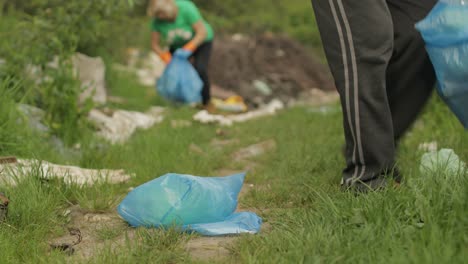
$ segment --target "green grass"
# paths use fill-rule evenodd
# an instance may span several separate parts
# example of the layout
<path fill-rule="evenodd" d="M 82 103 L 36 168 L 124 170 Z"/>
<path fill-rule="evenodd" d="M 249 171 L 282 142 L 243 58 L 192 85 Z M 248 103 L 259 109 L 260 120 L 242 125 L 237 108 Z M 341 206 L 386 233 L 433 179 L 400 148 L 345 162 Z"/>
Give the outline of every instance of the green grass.
<path fill-rule="evenodd" d="M 417 149 L 421 142 L 438 141 L 439 147 L 452 148 L 464 161 L 468 161 L 468 135 L 440 101 L 434 98 L 422 117 L 401 144 L 399 151 L 399 163 L 407 180 L 400 189 L 357 196 L 339 191 L 340 176 L 344 161 L 339 152 L 343 142 L 340 113 L 318 114 L 303 107 L 283 111 L 279 115 L 226 128 L 195 123 L 189 128 L 171 128 L 171 120 L 190 119 L 196 110 L 168 105 L 165 121 L 146 131 L 140 131 L 124 145 L 110 145 L 92 137 L 82 141 L 81 154 L 70 158 L 58 157 L 45 145 L 30 155 L 91 168 L 124 169 L 136 175 L 127 185 L 98 185 L 90 187 L 67 186 L 59 181 L 43 182 L 34 173 L 16 188 L 0 187 L 11 199 L 9 220 L 0 227 L 0 263 L 60 263 L 69 258 L 63 254 L 49 251 L 47 241 L 64 233 L 67 219 L 62 216 L 64 209 L 75 204 L 90 212 L 111 212 L 131 188 L 169 172 L 186 173 L 197 175 L 217 176 L 216 171 L 223 168 L 242 168 L 243 164 L 233 164 L 230 154 L 239 148 L 265 140 L 275 139 L 278 149 L 254 161 L 259 165 L 256 170 L 249 172 L 246 181 L 255 187 L 240 203 L 245 208 L 250 208 L 260 214 L 267 228 L 256 236 L 243 236 L 233 245 L 231 258 L 219 262 L 267 263 L 463 263 L 468 256 L 467 244 L 468 240 L 468 182 L 466 174 L 459 177 L 449 177 L 442 174 L 424 175 L 419 174 L 419 163 L 422 152 Z M 176 228 L 167 231 L 141 229 L 132 237 L 127 237 L 125 247 L 116 249 L 110 245 L 96 254 L 90 263 L 189 263 L 193 261 L 182 247 L 191 236 L 179 234 Z M 153 88 L 136 85 L 129 76 L 119 75 L 111 87 L 111 94 L 132 98 L 124 107 L 128 109 L 143 110 L 151 105 L 164 103 L 154 95 L 148 96 Z M 111 241 L 125 231 L 105 227 L 95 232 L 102 241 Z M 239 143 L 223 148 L 213 148 L 210 143 L 214 139 L 238 139 Z M 190 144 L 197 144 L 205 154 L 189 151 Z M 225 132 L 224 136 L 217 136 L 219 128 Z"/>

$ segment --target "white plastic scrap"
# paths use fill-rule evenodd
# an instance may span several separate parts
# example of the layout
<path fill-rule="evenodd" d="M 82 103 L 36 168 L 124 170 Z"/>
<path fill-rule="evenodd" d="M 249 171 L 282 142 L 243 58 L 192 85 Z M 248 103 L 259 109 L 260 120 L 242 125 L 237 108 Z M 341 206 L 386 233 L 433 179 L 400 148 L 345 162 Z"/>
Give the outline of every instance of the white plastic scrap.
<path fill-rule="evenodd" d="M 442 173 L 448 176 L 461 175 L 465 172 L 466 168 L 465 162 L 461 161 L 458 156 L 452 149 L 442 149 L 437 152 L 433 151 L 427 153 L 422 156 L 420 168 L 420 172 L 424 174 L 437 173 Z"/>
<path fill-rule="evenodd" d="M 265 106 L 257 110 L 250 111 L 246 113 L 242 114 L 227 116 L 210 114 L 205 110 L 203 110 L 194 115 L 194 120 L 198 121 L 202 123 L 218 123 L 223 126 L 230 126 L 236 122 L 244 122 L 252 119 L 261 117 L 274 115 L 277 111 L 283 109 L 285 104 L 278 100 L 274 100 Z"/>
<path fill-rule="evenodd" d="M 124 183 L 130 180 L 132 176 L 128 174 L 123 170 L 100 170 L 86 169 L 74 166 L 57 165 L 46 161 L 30 160 L 23 160 L 19 159 L 17 162 L 13 163 L 0 164 L 0 184 L 5 184 L 14 186 L 17 185 L 18 181 L 30 175 L 36 175 L 43 179 L 62 178 L 66 184 L 75 184 L 80 186 L 91 185 L 98 183 L 110 183 L 115 184 L 120 183 Z"/>
<path fill-rule="evenodd" d="M 157 107 L 152 107 L 147 113 L 135 112 L 133 111 L 117 110 L 110 116 L 98 110 L 94 109 L 90 111 L 88 118 L 97 126 L 99 130 L 98 134 L 112 143 L 122 143 L 128 140 L 137 129 L 148 129 L 154 125 L 163 121 L 163 115 L 162 117 L 163 108 Z"/>
<path fill-rule="evenodd" d="M 424 151 L 430 152 L 434 152 L 438 150 L 438 143 L 435 141 L 431 142 L 425 142 L 420 144 L 418 148 L 419 150 Z"/>

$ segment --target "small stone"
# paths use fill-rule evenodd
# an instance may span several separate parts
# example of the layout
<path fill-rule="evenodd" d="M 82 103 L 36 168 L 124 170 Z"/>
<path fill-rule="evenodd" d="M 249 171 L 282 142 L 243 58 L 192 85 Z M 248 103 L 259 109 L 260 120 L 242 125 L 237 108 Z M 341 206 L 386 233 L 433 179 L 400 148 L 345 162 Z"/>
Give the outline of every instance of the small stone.
<path fill-rule="evenodd" d="M 63 214 L 64 217 L 68 217 L 71 213 L 71 211 L 72 210 L 68 209 L 64 211 Z"/>

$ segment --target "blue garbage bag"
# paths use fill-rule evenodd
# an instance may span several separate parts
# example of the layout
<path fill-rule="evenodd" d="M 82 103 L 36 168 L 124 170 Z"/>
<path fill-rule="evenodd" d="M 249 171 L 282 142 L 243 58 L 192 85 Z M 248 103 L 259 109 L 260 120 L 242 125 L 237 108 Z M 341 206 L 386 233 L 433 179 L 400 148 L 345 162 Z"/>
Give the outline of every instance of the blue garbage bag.
<path fill-rule="evenodd" d="M 426 48 L 433 64 L 436 72 L 438 83 L 438 91 L 441 96 L 462 123 L 467 130 L 468 128 L 468 1 L 464 0 L 440 0 L 426 18 L 416 24 L 416 28 L 421 32 L 422 36 L 426 43 Z"/>
<path fill-rule="evenodd" d="M 165 69 L 162 75 L 157 81 L 156 85 L 158 93 L 163 97 L 171 101 L 185 103 L 198 103 L 202 101 L 201 93 L 203 82 L 191 63 L 186 59 L 174 56 Z"/>
<path fill-rule="evenodd" d="M 154 227 L 167 228 L 175 225 L 188 232 L 195 232 L 209 236 L 246 233 L 258 233 L 262 222 L 261 218 L 254 213 L 249 212 L 235 213 L 237 205 L 237 198 L 243 184 L 245 173 L 238 174 L 226 177 L 200 177 L 170 173 L 137 187 L 127 195 L 118 207 L 118 213 L 133 227 Z"/>

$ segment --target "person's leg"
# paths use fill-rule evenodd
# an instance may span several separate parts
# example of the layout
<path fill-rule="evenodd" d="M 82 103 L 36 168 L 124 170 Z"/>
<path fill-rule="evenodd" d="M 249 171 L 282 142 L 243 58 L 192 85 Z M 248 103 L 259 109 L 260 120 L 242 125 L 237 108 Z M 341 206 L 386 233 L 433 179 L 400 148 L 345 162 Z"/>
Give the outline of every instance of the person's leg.
<path fill-rule="evenodd" d="M 343 111 L 346 146 L 346 158 L 347 166 L 343 173 L 343 183 L 347 186 L 364 183 L 372 186 L 376 183 L 383 183 L 382 176 L 393 168 L 395 160 L 395 151 L 392 118 L 386 90 L 386 70 L 393 51 L 393 29 L 391 16 L 385 0 L 312 0 L 314 10 L 321 35 L 324 48 L 340 97 Z"/>
<path fill-rule="evenodd" d="M 436 78 L 432 64 L 425 49 L 423 40 L 415 28 L 415 23 L 423 19 L 437 2 L 436 0 L 387 0 L 390 12 L 391 12 L 394 26 L 394 51 L 387 70 L 387 91 L 392 115 L 395 138 L 396 142 L 401 138 L 416 118 L 432 93 Z"/>
<path fill-rule="evenodd" d="M 210 82 L 208 74 L 208 66 L 211 54 L 212 46 L 212 42 L 206 42 L 200 45 L 193 55 L 194 61 L 194 67 L 200 76 L 204 84 L 202 90 L 202 96 L 203 104 L 206 105 L 210 102 L 211 98 L 210 89 Z"/>

